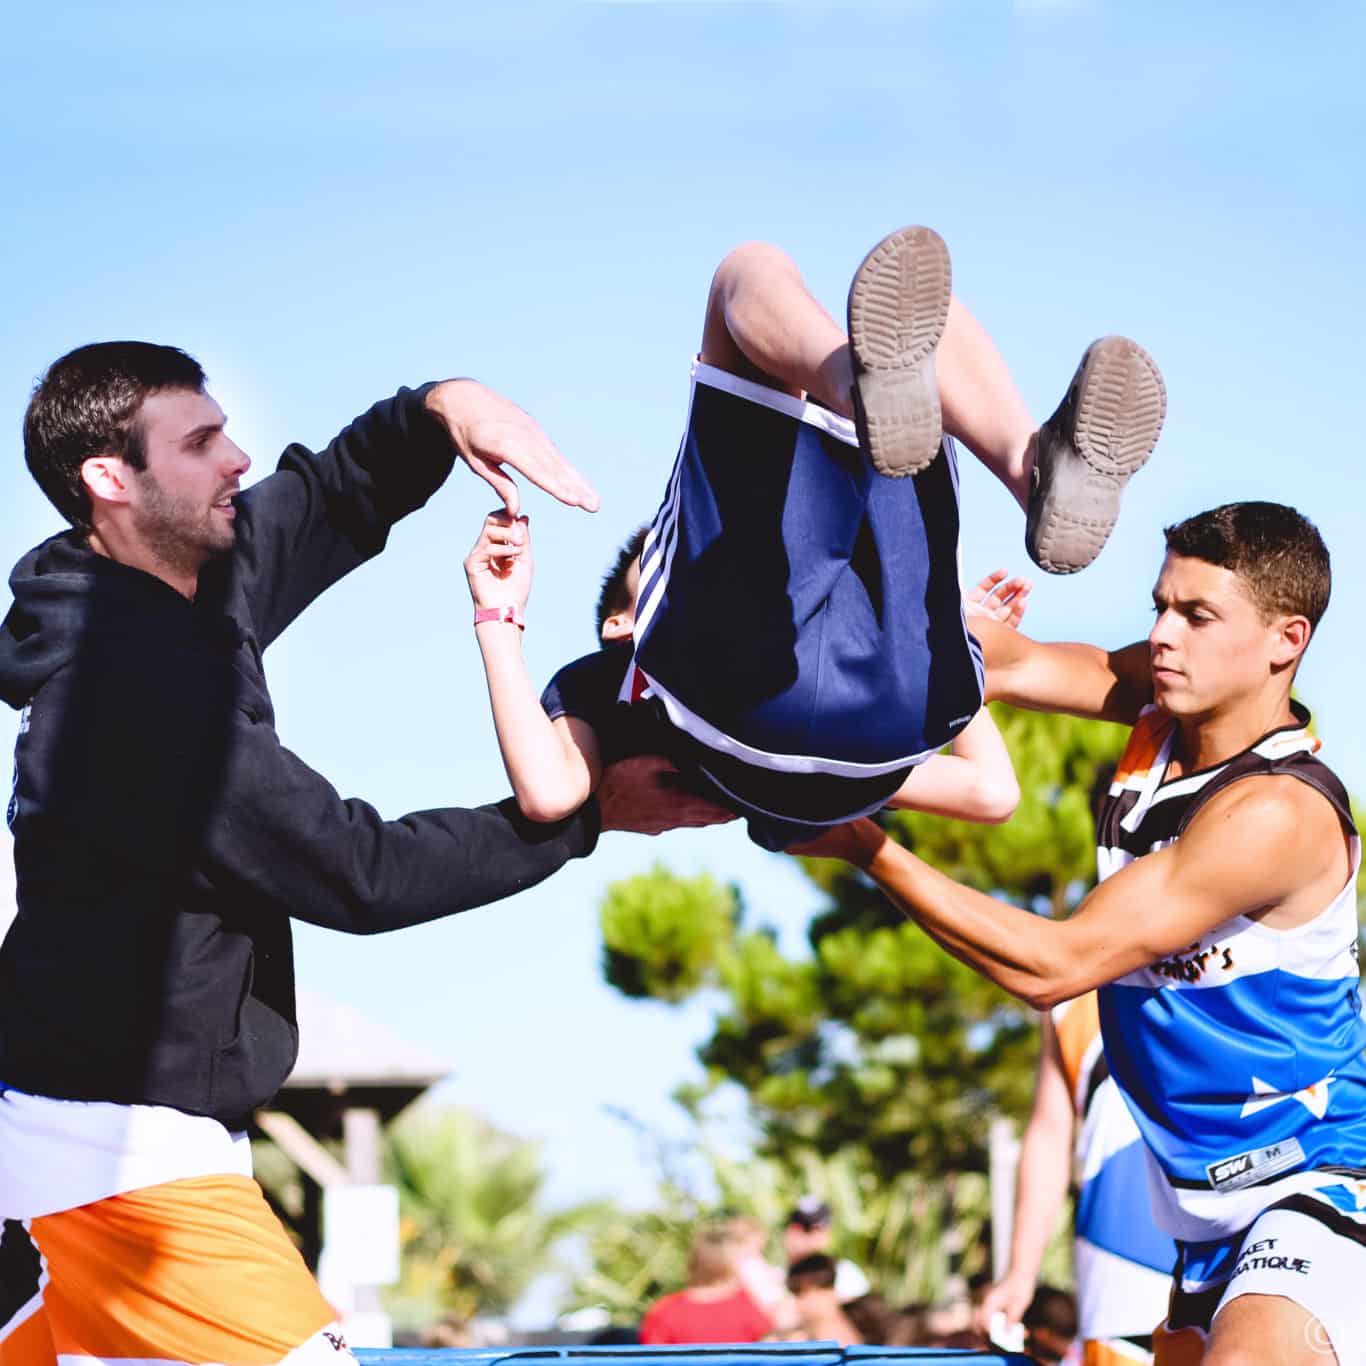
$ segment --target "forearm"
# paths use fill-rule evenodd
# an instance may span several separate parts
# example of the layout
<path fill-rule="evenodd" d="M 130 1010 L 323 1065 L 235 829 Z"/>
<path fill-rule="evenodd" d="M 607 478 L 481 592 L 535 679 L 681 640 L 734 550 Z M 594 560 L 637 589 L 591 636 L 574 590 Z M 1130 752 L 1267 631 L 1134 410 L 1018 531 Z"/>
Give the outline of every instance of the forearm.
<path fill-rule="evenodd" d="M 511 800 L 492 806 L 421 811 L 388 821 L 364 800 L 344 800 L 327 780 L 280 744 L 263 691 L 239 698 L 242 678 L 186 649 L 168 649 L 154 660 L 126 650 L 98 666 L 99 689 L 74 670 L 58 676 L 44 693 L 45 710 L 27 738 L 27 762 L 44 782 L 24 788 L 26 802 L 60 829 L 85 831 L 133 884 L 157 888 L 186 905 L 221 908 L 233 926 L 249 926 L 258 918 L 294 917 L 350 933 L 369 934 L 424 922 L 513 895 L 595 848 L 601 815 L 595 800 L 558 825 L 538 825 L 524 818 Z M 126 725 L 128 716 L 143 713 L 158 719 L 157 743 L 149 744 L 145 729 Z"/>
<path fill-rule="evenodd" d="M 894 808 L 919 810 L 949 818 L 986 823 L 1001 823 L 1009 818 L 1019 801 L 1019 789 L 1010 756 L 989 712 L 984 708 L 954 740 L 948 753 L 935 755 L 914 768 L 888 805 Z"/>
<path fill-rule="evenodd" d="M 238 876 L 253 903 L 326 928 L 360 936 L 390 932 L 505 899 L 546 879 L 570 859 L 591 853 L 598 834 L 596 803 L 557 824 L 531 822 L 510 798 L 496 805 L 415 812 L 394 821 L 383 821 L 365 802 L 347 801 L 337 813 L 327 812 L 328 839 L 305 838 L 300 830 L 269 859 L 250 858 L 252 852 L 269 848 L 275 834 L 257 828 L 246 859 L 237 844 L 222 861 L 224 875 Z"/>
<path fill-rule="evenodd" d="M 1041 1010 L 1118 975 L 1105 976 L 1106 956 L 1089 943 L 1091 936 L 1076 934 L 1074 922 L 1054 922 L 957 884 L 901 847 L 868 820 L 846 826 L 845 847 L 839 855 L 864 870 L 899 908 L 948 952 L 1025 1002 Z"/>
<path fill-rule="evenodd" d="M 1036 1283 L 1044 1253 L 1055 1228 L 1067 1193 L 1070 1171 L 1070 1134 L 1030 1123 L 1025 1131 L 1016 1178 L 1016 1194 L 1011 1244 L 1009 1275 Z"/>
<path fill-rule="evenodd" d="M 522 655 L 520 629 L 507 622 L 483 622 L 475 628 L 484 664 L 492 713 L 505 766 L 521 811 L 532 820 L 556 821 L 577 809 L 590 795 L 593 779 L 586 761 L 565 745 L 532 688 Z"/>
<path fill-rule="evenodd" d="M 200 848 L 210 883 L 245 914 L 280 914 L 352 934 L 373 934 L 422 923 L 505 898 L 538 883 L 572 858 L 589 854 L 596 844 L 599 817 L 595 801 L 558 825 L 538 824 L 525 818 L 510 799 L 493 806 L 419 811 L 388 821 L 366 802 L 341 798 L 325 780 L 282 747 L 267 724 L 239 727 L 211 800 L 202 810 L 182 817 L 180 838 L 187 848 Z"/>

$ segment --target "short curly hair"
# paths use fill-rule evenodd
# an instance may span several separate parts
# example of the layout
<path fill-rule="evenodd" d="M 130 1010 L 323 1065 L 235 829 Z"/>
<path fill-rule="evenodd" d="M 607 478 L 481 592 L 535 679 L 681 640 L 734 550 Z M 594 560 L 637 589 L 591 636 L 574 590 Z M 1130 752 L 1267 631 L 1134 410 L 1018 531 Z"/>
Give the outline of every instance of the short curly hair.
<path fill-rule="evenodd" d="M 1252 501 L 1225 504 L 1165 528 L 1167 552 L 1204 561 L 1238 575 L 1264 617 L 1304 615 L 1315 628 L 1327 607 L 1331 590 L 1331 565 L 1328 551 L 1316 527 L 1295 509 L 1276 503 Z"/>

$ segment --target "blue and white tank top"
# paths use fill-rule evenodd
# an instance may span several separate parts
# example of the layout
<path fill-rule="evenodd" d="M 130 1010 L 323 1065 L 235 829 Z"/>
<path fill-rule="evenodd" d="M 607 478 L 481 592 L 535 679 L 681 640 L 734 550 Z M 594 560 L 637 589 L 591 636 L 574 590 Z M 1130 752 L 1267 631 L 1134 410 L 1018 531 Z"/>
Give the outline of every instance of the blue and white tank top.
<path fill-rule="evenodd" d="M 1175 842 L 1203 804 L 1234 782 L 1256 776 L 1289 775 L 1312 786 L 1333 805 L 1350 837 L 1351 872 L 1344 887 L 1314 919 L 1292 929 L 1275 929 L 1236 915 L 1179 953 L 1111 982 L 1099 992 L 1101 1023 L 1107 1060 L 1147 1144 L 1154 1215 L 1159 1225 L 1182 1241 L 1204 1241 L 1240 1231 L 1274 1201 L 1320 1184 L 1315 1172 L 1366 1168 L 1366 1030 L 1360 1011 L 1356 887 L 1361 851 L 1344 787 L 1316 755 L 1320 742 L 1309 733 L 1309 712 L 1292 703 L 1296 719 L 1223 764 L 1165 781 L 1175 734 L 1175 724 L 1154 706 L 1143 709 L 1100 815 L 1098 862 L 1102 880 L 1141 856 Z"/>

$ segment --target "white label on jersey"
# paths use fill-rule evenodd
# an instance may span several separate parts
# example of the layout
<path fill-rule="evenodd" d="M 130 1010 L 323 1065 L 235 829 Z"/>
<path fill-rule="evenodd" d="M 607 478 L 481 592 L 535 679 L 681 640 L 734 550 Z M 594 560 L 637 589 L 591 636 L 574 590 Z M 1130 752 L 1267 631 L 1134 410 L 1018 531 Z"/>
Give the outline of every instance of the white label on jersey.
<path fill-rule="evenodd" d="M 1211 1187 L 1218 1191 L 1233 1191 L 1254 1185 L 1303 1164 L 1305 1160 L 1303 1148 L 1297 1139 L 1291 1138 L 1283 1142 L 1220 1160 L 1207 1166 L 1207 1174 Z"/>
<path fill-rule="evenodd" d="M 19 771 L 18 743 L 16 743 L 11 795 L 6 809 L 6 822 L 13 831 L 18 817 L 18 793 Z M 31 704 L 24 706 L 20 716 L 18 735 L 21 737 L 28 733 L 30 726 Z"/>

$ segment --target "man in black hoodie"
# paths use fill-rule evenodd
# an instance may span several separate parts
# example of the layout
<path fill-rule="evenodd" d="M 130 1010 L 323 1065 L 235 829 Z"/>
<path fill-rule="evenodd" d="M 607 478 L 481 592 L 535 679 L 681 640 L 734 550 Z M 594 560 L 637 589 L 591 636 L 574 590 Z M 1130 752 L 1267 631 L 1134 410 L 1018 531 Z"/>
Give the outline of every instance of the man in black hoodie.
<path fill-rule="evenodd" d="M 663 789 L 657 770 L 634 768 L 570 818 L 550 826 L 523 821 L 514 804 L 418 812 L 387 822 L 365 803 L 346 799 L 279 743 L 261 653 L 316 596 L 384 546 L 391 525 L 426 502 L 460 457 L 518 511 L 508 465 L 571 506 L 595 509 L 597 497 L 523 411 L 469 379 L 430 384 L 375 404 L 318 454 L 291 445 L 274 474 L 244 492 L 238 485 L 250 462 L 229 438 L 198 363 L 177 349 L 123 341 L 82 347 L 56 362 L 35 390 L 25 420 L 25 458 L 39 485 L 73 526 L 25 555 L 10 578 L 15 600 L 0 630 L 0 698 L 22 710 L 8 820 L 15 837 L 18 914 L 0 950 L 0 1276 L 0 1366 L 30 1366 L 58 1354 L 266 1366 L 291 1354 L 329 1358 L 345 1350 L 327 1307 L 251 1178 L 246 1123 L 288 1076 L 297 1052 L 290 917 L 356 934 L 414 925 L 514 894 L 593 849 L 599 829 L 710 823 L 724 814 Z"/>

